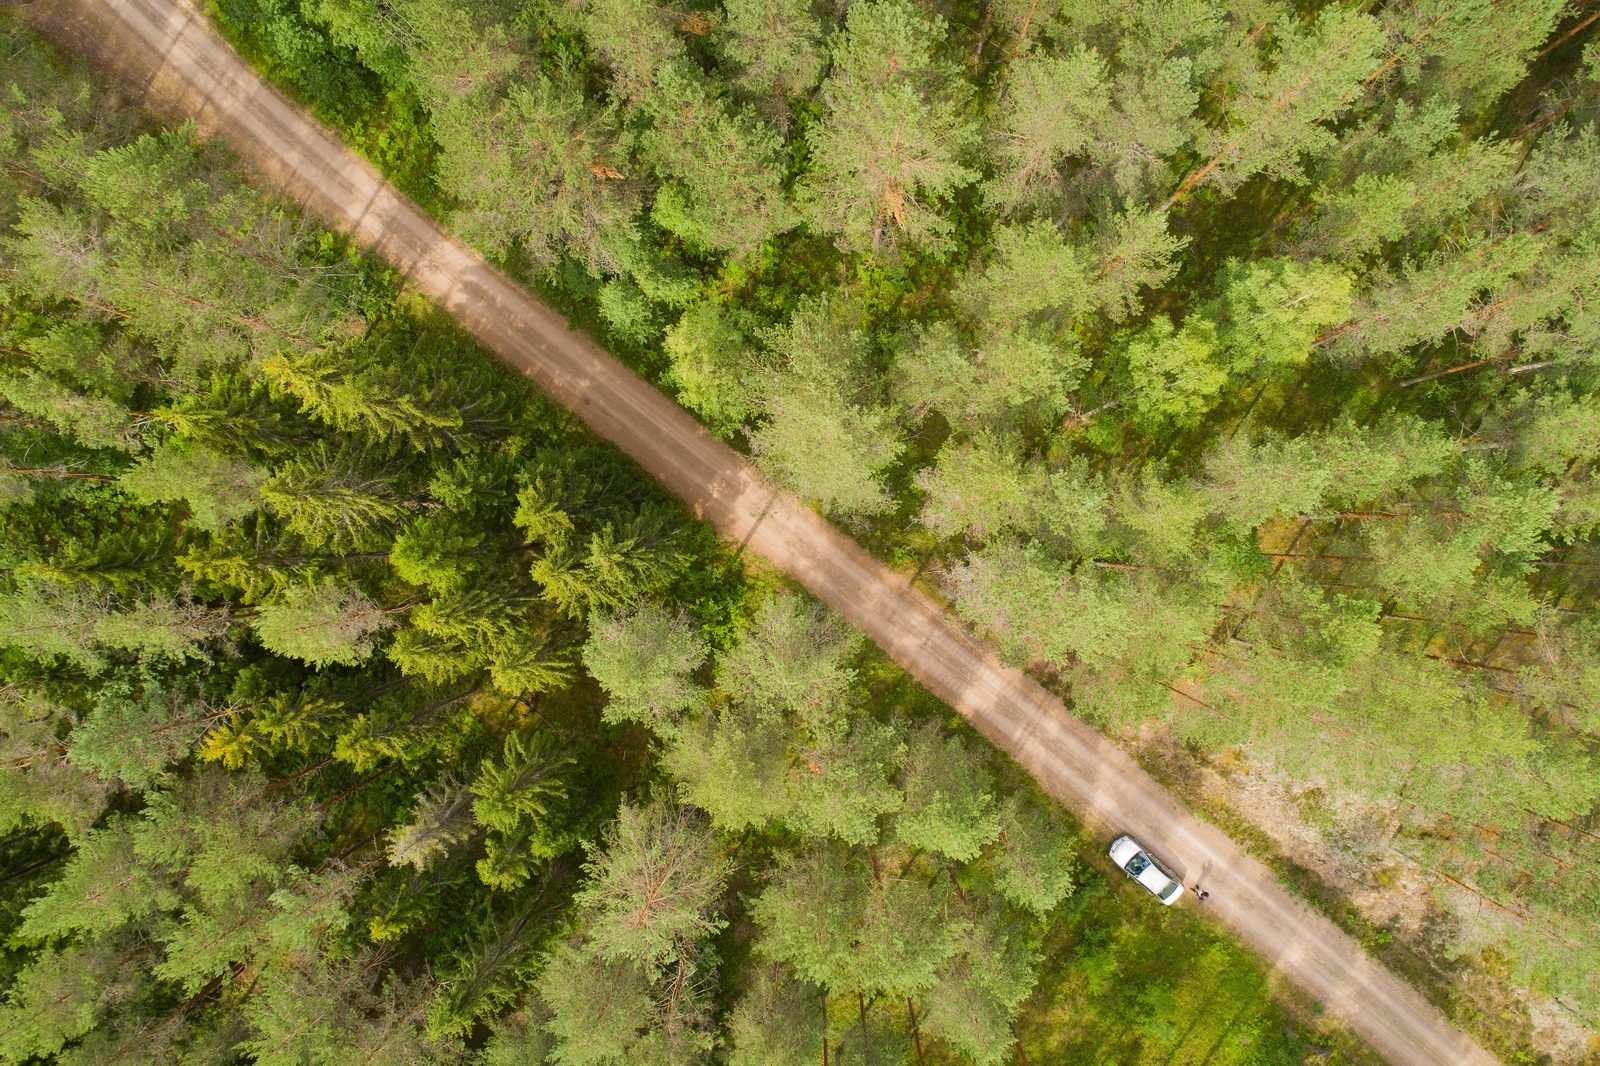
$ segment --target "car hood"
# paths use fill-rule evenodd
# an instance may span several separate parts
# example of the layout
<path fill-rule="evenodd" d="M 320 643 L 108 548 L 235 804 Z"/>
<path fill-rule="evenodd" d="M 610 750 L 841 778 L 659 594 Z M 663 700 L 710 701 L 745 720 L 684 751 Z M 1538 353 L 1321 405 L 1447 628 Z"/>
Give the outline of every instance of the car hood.
<path fill-rule="evenodd" d="M 1122 837 L 1113 843 L 1109 855 L 1119 868 L 1125 868 L 1134 855 L 1141 850 L 1136 841 L 1129 837 Z"/>

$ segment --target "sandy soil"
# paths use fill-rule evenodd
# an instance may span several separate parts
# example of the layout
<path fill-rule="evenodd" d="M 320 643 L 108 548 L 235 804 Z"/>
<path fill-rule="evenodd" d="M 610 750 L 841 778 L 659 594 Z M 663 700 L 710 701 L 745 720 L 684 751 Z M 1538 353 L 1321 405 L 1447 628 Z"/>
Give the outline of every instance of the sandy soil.
<path fill-rule="evenodd" d="M 935 603 L 790 496 L 778 492 L 735 452 L 716 441 L 688 414 L 439 227 L 337 139 L 263 83 L 184 0 L 33 0 L 13 7 L 62 46 L 89 56 L 156 112 L 197 118 L 203 131 L 222 137 L 269 178 L 384 256 L 494 351 L 630 455 L 732 543 L 745 543 L 845 615 L 932 692 L 949 703 L 1101 833 L 1131 832 L 1192 886 L 1200 880 L 1211 894 L 1203 913 L 1226 926 L 1396 1064 L 1488 1064 L 1495 1061 L 1417 994 L 1369 958 L 1358 944 L 1284 890 L 1265 866 L 1248 857 L 1219 830 L 1191 815 L 1113 743 L 1070 715 L 1058 701 L 948 619 Z"/>

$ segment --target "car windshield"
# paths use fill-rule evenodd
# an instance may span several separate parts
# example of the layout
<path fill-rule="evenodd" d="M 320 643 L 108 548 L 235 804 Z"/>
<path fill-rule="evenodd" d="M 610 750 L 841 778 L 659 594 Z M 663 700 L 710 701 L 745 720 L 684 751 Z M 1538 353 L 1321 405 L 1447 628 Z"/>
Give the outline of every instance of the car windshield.
<path fill-rule="evenodd" d="M 1165 892 L 1158 897 L 1164 902 L 1168 902 L 1175 897 L 1180 890 L 1180 885 L 1174 881 Z"/>
<path fill-rule="evenodd" d="M 1143 852 L 1139 852 L 1130 859 L 1125 869 L 1129 876 L 1138 877 L 1151 866 L 1150 860 Z"/>

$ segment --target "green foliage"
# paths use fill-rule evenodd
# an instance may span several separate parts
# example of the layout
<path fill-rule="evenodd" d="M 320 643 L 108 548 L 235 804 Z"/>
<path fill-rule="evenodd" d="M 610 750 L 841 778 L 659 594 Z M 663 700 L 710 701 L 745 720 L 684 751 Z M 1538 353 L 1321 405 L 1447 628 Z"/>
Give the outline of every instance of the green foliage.
<path fill-rule="evenodd" d="M 1455 915 L 1433 951 L 1489 969 L 1592 1022 L 1594 912 L 1584 831 L 1595 804 L 1591 537 L 1600 526 L 1593 416 L 1596 277 L 1594 61 L 1576 39 L 1545 52 L 1565 9 L 1555 0 L 1318 7 L 1016 2 L 925 10 L 890 0 L 825 10 L 805 1 L 731 0 L 717 9 L 601 0 L 526 5 L 432 0 L 216 0 L 212 12 L 259 64 L 500 266 L 544 289 L 771 475 L 951 598 L 958 613 L 1098 720 L 1132 729 L 1162 720 L 1196 757 L 1228 747 L 1291 778 L 1327 778 L 1353 809 L 1381 812 L 1393 855 Z M 832 1053 L 887 1062 L 908 1049 L 908 1016 L 877 993 L 908 990 L 935 1053 L 993 1062 L 1015 1023 L 1032 1060 L 1299 1061 L 1250 969 L 1183 926 L 1155 929 L 1092 901 L 1048 940 L 1042 990 L 1028 1001 L 1031 939 L 1082 876 L 1065 826 L 1000 782 L 1010 771 L 927 724 L 937 716 L 827 615 L 779 593 L 746 620 L 736 561 L 622 464 L 477 355 L 374 262 L 241 183 L 192 130 L 143 129 L 17 38 L 4 73 L 0 344 L 0 621 L 6 686 L 0 821 L 60 823 L 82 849 L 91 825 L 143 824 L 138 799 L 221 767 L 267 776 L 274 801 L 313 803 L 321 822 L 292 846 L 307 875 L 263 872 L 241 897 L 181 900 L 97 933 L 96 944 L 160 943 L 110 984 L 75 941 L 18 943 L 17 1006 L 50 994 L 26 958 L 56 958 L 75 990 L 16 1039 L 110 1061 L 152 1032 L 269 1061 L 446 1058 L 482 1022 L 492 1060 L 696 1062 L 730 1024 L 736 1057 L 812 1055 L 805 970 L 750 970 L 731 896 L 636 974 L 599 952 L 610 904 L 565 909 L 577 866 L 551 857 L 597 837 L 622 793 L 673 796 L 702 810 L 758 900 L 803 896 L 802 857 L 830 856 L 843 901 L 827 1018 Z M 1136 979 L 1165 938 L 1180 940 L 1204 981 Z M 223 986 L 178 1025 L 150 1024 L 235 966 L 256 983 Z M 763 1045 L 749 1020 L 757 1008 L 793 1018 L 794 1043 Z M 339 889 L 337 869 L 386 844 L 391 864 Z M 798 934 L 761 928 L 753 948 L 804 951 Z M 1499 1013 L 1444 996 L 1480 1035 Z M 574 679 L 579 650 L 610 702 Z M 59 865 L 16 882 L 39 899 Z M 593 998 L 609 983 L 628 992 L 615 1014 Z M 915 918 L 923 956 L 894 941 Z"/>
<path fill-rule="evenodd" d="M 779 593 L 761 604 L 740 644 L 717 661 L 717 684 L 734 699 L 767 716 L 788 712 L 818 726 L 836 721 L 844 697 L 856 676 L 848 661 L 861 648 L 862 638 L 846 627 L 839 616 L 793 593 Z"/>
<path fill-rule="evenodd" d="M 648 976 L 644 966 L 628 957 L 609 961 L 566 944 L 550 959 L 538 985 L 539 995 L 553 1015 L 547 1027 L 556 1040 L 556 1047 L 551 1053 L 552 1060 L 565 1066 L 585 1066 L 623 1061 L 648 1025 L 652 1009 Z"/>
<path fill-rule="evenodd" d="M 583 653 L 585 667 L 607 692 L 609 699 L 604 713 L 608 722 L 637 721 L 663 734 L 670 733 L 677 716 L 695 706 L 699 697 L 687 679 L 703 662 L 710 648 L 691 627 L 683 615 L 675 617 L 647 603 L 628 615 L 591 616 L 589 637 Z"/>
<path fill-rule="evenodd" d="M 1000 837 L 1002 845 L 992 858 L 996 887 L 1009 901 L 1043 917 L 1072 892 L 1077 882 L 1077 870 L 1072 837 L 1062 819 L 1047 806 L 1024 794 L 1011 797 L 1000 811 Z"/>
<path fill-rule="evenodd" d="M 717 98 L 715 86 L 688 64 L 680 62 L 663 66 L 647 99 L 647 110 L 655 124 L 641 136 L 641 150 L 660 175 L 680 181 L 683 192 L 678 224 L 670 229 L 693 247 L 710 251 L 730 250 L 747 253 L 794 224 L 796 216 L 783 197 L 778 157 L 780 142 L 776 132 L 750 114 L 733 111 Z"/>
<path fill-rule="evenodd" d="M 573 842 L 563 831 L 562 818 L 569 791 L 565 775 L 573 757 L 557 753 L 546 736 L 538 735 L 530 742 L 511 732 L 506 738 L 501 761 L 485 760 L 468 789 L 473 797 L 471 808 L 474 821 L 488 831 L 485 857 L 476 864 L 479 877 L 486 885 L 499 890 L 512 890 L 527 880 L 535 865 L 560 855 Z M 450 831 L 442 811 L 418 812 L 429 821 L 432 841 L 448 842 Z M 405 843 L 412 864 L 426 863 L 427 854 L 414 833 Z"/>
<path fill-rule="evenodd" d="M 940 739 L 938 729 L 930 723 L 914 732 L 909 741 L 905 772 L 905 803 L 896 816 L 895 833 L 899 840 L 912 846 L 933 851 L 960 863 L 972 860 L 999 837 L 1001 831 L 993 799 L 982 772 L 959 738 Z"/>
<path fill-rule="evenodd" d="M 729 1062 L 735 1066 L 808 1066 L 818 1058 L 824 1035 L 824 1002 L 819 990 L 796 977 L 785 966 L 773 965 L 757 968 L 753 986 L 734 1008 L 729 1024 L 729 1035 L 732 1048 Z"/>
<path fill-rule="evenodd" d="M 681 402 L 697 414 L 718 434 L 726 436 L 739 427 L 756 409 L 746 379 L 747 371 L 746 337 L 716 304 L 704 303 L 686 312 L 665 334 L 662 346 L 672 361 L 668 376 Z"/>
<path fill-rule="evenodd" d="M 1145 330 L 1131 339 L 1125 352 L 1135 396 L 1133 401 L 1143 421 L 1154 430 L 1173 424 L 1181 428 L 1193 427 L 1208 413 L 1229 377 L 1221 361 L 1215 325 L 1197 313 L 1176 330 L 1167 316 L 1157 316 Z"/>
<path fill-rule="evenodd" d="M 588 929 L 596 952 L 607 959 L 629 959 L 653 972 L 661 967 L 688 942 L 713 934 L 722 923 L 711 915 L 727 874 L 726 864 L 718 859 L 709 826 L 692 811 L 659 799 L 641 808 L 624 803 L 602 849 L 593 853 L 585 868 L 589 883 L 575 898 L 590 914 Z"/>
<path fill-rule="evenodd" d="M 954 949 L 940 934 L 940 892 L 917 881 L 874 870 L 874 861 L 863 850 L 837 845 L 815 849 L 785 861 L 775 879 L 754 903 L 752 912 L 763 933 L 763 952 L 790 965 L 804 978 L 829 989 L 880 989 L 895 995 L 915 995 L 935 985 L 939 969 Z"/>
<path fill-rule="evenodd" d="M 1315 260 L 1302 264 L 1280 258 L 1248 264 L 1229 263 L 1217 281 L 1223 296 L 1217 339 L 1229 353 L 1234 371 L 1256 372 L 1277 366 L 1304 364 L 1310 356 L 1314 342 L 1326 327 L 1343 322 L 1350 315 L 1351 280 L 1347 272 Z"/>
<path fill-rule="evenodd" d="M 977 141 L 977 131 L 960 109 L 966 92 L 955 68 L 932 55 L 934 43 L 944 34 L 942 20 L 928 19 L 903 0 L 875 0 L 850 8 L 844 32 L 833 46 L 833 69 L 823 86 L 824 118 L 807 132 L 812 164 L 805 183 L 808 218 L 820 231 L 838 234 L 850 247 L 880 252 L 904 241 L 936 248 L 946 243 L 952 226 L 939 212 L 940 204 L 978 176 L 963 161 Z"/>
<path fill-rule="evenodd" d="M 503 100 L 466 99 L 442 111 L 435 125 L 442 150 L 437 173 L 440 186 L 464 204 L 458 223 L 463 235 L 491 251 L 506 251 L 513 246 L 542 264 L 553 264 L 563 255 L 571 255 L 596 272 L 617 265 L 603 240 L 608 230 L 621 225 L 637 207 L 638 193 L 619 168 L 626 167 L 615 110 L 590 104 L 569 71 L 552 76 L 541 75 L 506 88 Z"/>
<path fill-rule="evenodd" d="M 822 75 L 825 59 L 822 47 L 825 26 L 808 0 L 733 0 L 723 5 L 726 17 L 718 45 L 736 70 L 732 80 L 737 88 L 776 109 L 773 118 L 786 125 L 791 103 L 814 87 Z"/>
<path fill-rule="evenodd" d="M 393 624 L 357 586 L 339 586 L 331 580 L 317 586 L 293 588 L 278 601 L 263 606 L 255 622 L 258 637 L 267 649 L 278 655 L 300 659 L 314 667 L 338 664 L 353 666 L 367 659 L 374 649 L 376 636 Z"/>
<path fill-rule="evenodd" d="M 1016 1041 L 1011 1022 L 1034 986 L 1037 959 L 1015 929 L 1003 927 L 995 916 L 973 912 L 960 932 L 956 953 L 939 980 L 924 996 L 927 1011 L 924 1024 L 929 1032 L 942 1038 L 980 1066 L 992 1066 L 1005 1060 Z"/>
<path fill-rule="evenodd" d="M 260 504 L 258 493 L 264 479 L 257 470 L 245 462 L 227 458 L 202 446 L 185 449 L 164 445 L 120 476 L 121 483 L 140 503 L 155 504 L 181 500 L 186 503 L 198 528 L 213 532 L 230 522 L 253 512 Z"/>
<path fill-rule="evenodd" d="M 1211 924 L 1182 913 L 1151 907 L 1144 889 L 1127 883 L 1110 892 L 1095 872 L 1092 891 L 1080 895 L 1078 905 L 1060 911 L 1039 946 L 1046 960 L 1036 989 L 1016 1026 L 1019 1039 L 1030 1061 L 1069 1061 L 1092 1055 L 1119 1062 L 1198 1059 L 1238 1066 L 1288 1066 L 1303 1061 L 1310 1045 L 1334 1046 L 1341 1057 L 1352 1047 L 1326 1024 L 1311 1032 L 1271 996 L 1271 977 L 1250 953 L 1222 938 Z M 1165 963 L 1177 956 L 1186 960 L 1180 967 Z"/>
<path fill-rule="evenodd" d="M 1230 192 L 1251 175 L 1264 171 L 1292 181 L 1302 179 L 1301 160 L 1305 154 L 1326 151 L 1335 138 L 1321 123 L 1360 95 L 1362 81 L 1377 69 L 1383 29 L 1376 19 L 1364 13 L 1331 7 L 1322 11 L 1313 25 L 1305 27 L 1285 15 L 1273 29 L 1281 50 L 1270 70 L 1249 71 L 1228 103 L 1226 126 L 1208 132 L 1201 140 L 1202 152 L 1209 157 L 1202 179 Z"/>
<path fill-rule="evenodd" d="M 593 691 L 571 685 L 585 614 L 656 598 L 669 619 L 690 606 L 713 617 L 738 598 L 738 573 L 718 544 L 684 533 L 684 520 L 635 469 L 597 449 L 372 259 L 248 185 L 189 127 L 162 132 L 109 108 L 80 74 L 61 70 L 8 22 L 1 256 L 8 283 L 0 318 L 0 474 L 6 488 L 0 597 L 0 821 L 7 827 L 6 988 L 0 1058 L 95 1062 L 176 1058 L 433 1063 L 460 1059 L 462 1034 L 519 1001 L 568 912 L 576 865 L 555 861 L 604 825 L 621 792 L 643 783 L 650 765 L 602 742 Z M 227 16 L 251 21 L 259 48 L 304 47 L 302 74 L 355 55 L 318 41 L 324 16 L 357 19 L 357 4 L 231 4 Z M 359 110 L 367 75 L 327 90 Z M 664 266 L 648 281 L 656 297 L 685 282 Z M 532 545 L 517 525 L 519 506 L 537 517 Z M 549 508 L 518 494 L 548 488 Z"/>

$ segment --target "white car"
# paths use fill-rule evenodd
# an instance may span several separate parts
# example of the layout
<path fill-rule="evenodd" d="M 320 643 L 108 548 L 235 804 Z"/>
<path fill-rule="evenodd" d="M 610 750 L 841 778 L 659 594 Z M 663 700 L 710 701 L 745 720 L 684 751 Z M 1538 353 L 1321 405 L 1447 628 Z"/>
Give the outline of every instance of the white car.
<path fill-rule="evenodd" d="M 1129 835 L 1123 835 L 1114 841 L 1109 850 L 1110 857 L 1116 865 L 1166 905 L 1174 904 L 1184 892 L 1183 885 L 1175 879 Z"/>

